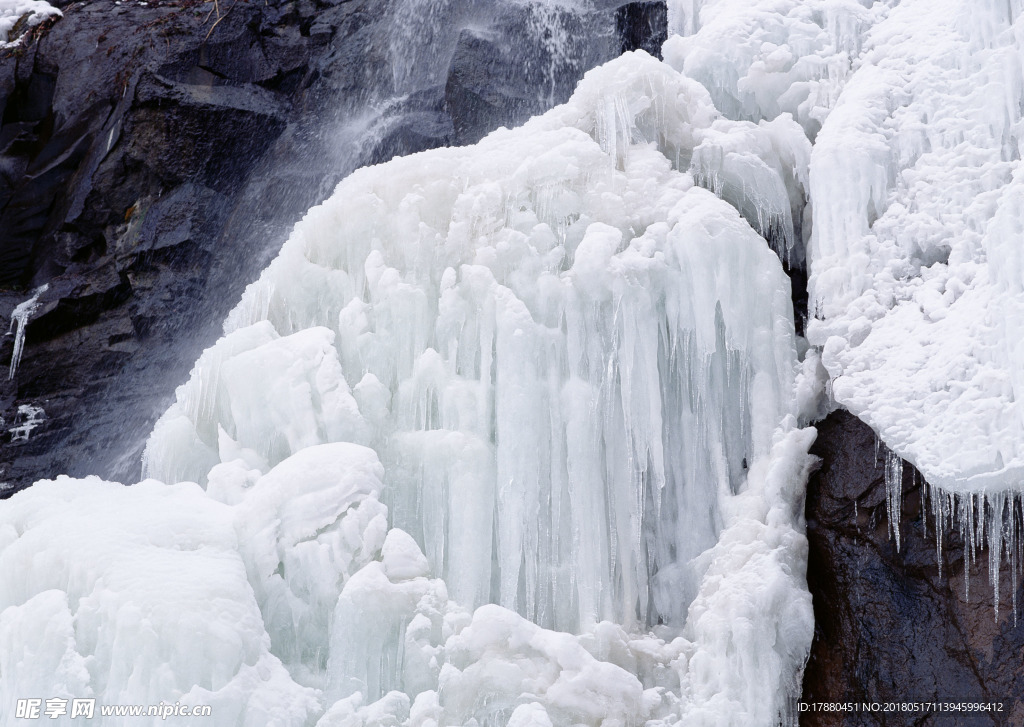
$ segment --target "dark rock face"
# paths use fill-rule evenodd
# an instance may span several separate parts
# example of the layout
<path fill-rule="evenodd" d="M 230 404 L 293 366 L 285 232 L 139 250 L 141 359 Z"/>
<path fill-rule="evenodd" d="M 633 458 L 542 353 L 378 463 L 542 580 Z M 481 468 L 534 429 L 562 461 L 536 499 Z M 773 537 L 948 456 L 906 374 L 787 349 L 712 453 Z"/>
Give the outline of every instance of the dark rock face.
<path fill-rule="evenodd" d="M 555 6 L 533 5 L 507 5 L 483 32 L 477 25 L 459 32 L 446 81 L 444 99 L 454 121 L 454 139 L 457 144 L 474 144 L 488 131 L 502 125 L 515 126 L 568 98 L 580 77 L 580 73 L 624 52 L 641 49 L 657 57 L 667 36 L 667 10 L 665 2 L 618 3 L 613 13 L 603 12 L 577 13 Z M 526 43 L 516 28 L 534 28 Z"/>
<path fill-rule="evenodd" d="M 660 58 L 661 47 L 668 37 L 668 10 L 663 2 L 633 2 L 618 8 L 616 15 L 616 21 L 623 52 L 642 49 L 652 55 Z"/>
<path fill-rule="evenodd" d="M 802 713 L 800 723 L 808 727 L 857 726 L 1015 726 L 1024 724 L 1024 611 L 1015 626 L 1012 610 L 1010 574 L 1003 568 L 998 619 L 995 614 L 985 551 L 965 571 L 964 542 L 947 531 L 944 536 L 940 577 L 931 507 L 926 502 L 927 528 L 922 524 L 922 489 L 909 465 L 904 468 L 900 551 L 888 534 L 882 456 L 876 466 L 874 432 L 855 417 L 839 410 L 822 422 L 813 452 L 822 458 L 822 467 L 808 482 L 807 527 L 810 549 L 808 581 L 813 596 L 816 623 L 815 638 L 804 680 L 803 702 L 1001 702 L 1002 712 L 894 712 Z M 1024 610 L 1024 587 L 1018 583 L 1017 601 Z M 965 597 L 965 576 L 969 576 L 970 598 Z"/>
<path fill-rule="evenodd" d="M 35 286 L 49 284 L 28 326 L 26 350 L 15 378 L 1 390 L 0 416 L 13 423 L 19 406 L 41 406 L 45 419 L 26 439 L 0 438 L 1 479 L 16 489 L 43 475 L 97 473 L 113 476 L 134 471 L 137 453 L 132 450 L 188 367 L 187 359 L 215 334 L 227 296 L 236 296 L 252 274 L 250 242 L 226 237 L 233 216 L 246 213 L 247 179 L 299 116 L 302 104 L 317 104 L 316 49 L 326 41 L 308 33 L 313 13 L 339 25 L 366 8 L 358 2 L 303 8 L 238 2 L 218 20 L 213 3 L 121 4 L 101 1 L 65 7 L 65 17 L 32 44 L 0 59 L 0 68 L 11 69 L 16 82 L 3 100 L 0 194 L 0 311 L 5 314 Z M 0 360 L 11 354 L 10 336 L 0 346 Z"/>
<path fill-rule="evenodd" d="M 95 0 L 63 6 L 64 17 L 14 51 L 0 51 L 0 316 L 8 319 L 16 305 L 47 283 L 27 327 L 26 348 L 14 379 L 0 378 L 0 496 L 59 473 L 135 481 L 143 439 L 200 352 L 219 336 L 221 322 L 245 287 L 273 257 L 293 223 L 355 167 L 442 145 L 475 141 L 497 125 L 514 125 L 566 98 L 583 72 L 629 47 L 656 47 L 665 33 L 664 3 L 605 0 L 577 12 L 543 11 L 540 5 L 492 0 L 243 0 L 228 4 L 185 0 Z M 26 421 L 28 406 L 43 408 L 42 421 L 24 437 L 10 430 Z M 0 363 L 10 362 L 15 336 L 0 338 Z"/>

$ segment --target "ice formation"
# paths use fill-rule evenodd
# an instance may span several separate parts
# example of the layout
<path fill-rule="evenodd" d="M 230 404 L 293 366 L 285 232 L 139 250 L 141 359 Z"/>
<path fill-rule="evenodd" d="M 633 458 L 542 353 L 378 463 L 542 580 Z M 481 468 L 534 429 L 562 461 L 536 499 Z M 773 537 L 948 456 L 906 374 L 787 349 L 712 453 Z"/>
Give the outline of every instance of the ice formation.
<path fill-rule="evenodd" d="M 1024 225 L 1024 170 L 1021 166 L 1024 28 L 1024 4 L 1017 2 L 967 2 L 948 0 L 941 3 L 901 2 L 866 36 L 859 63 L 822 128 L 812 155 L 810 187 L 814 205 L 814 229 L 810 245 L 810 294 L 816 319 L 808 327 L 810 341 L 823 347 L 823 361 L 832 377 L 834 399 L 873 427 L 892 451 L 915 466 L 930 485 L 937 523 L 952 509 L 971 548 L 988 543 L 994 585 L 1002 553 L 1020 563 L 1021 486 L 1024 482 L 1024 266 L 1021 242 Z M 896 492 L 890 499 L 898 503 L 900 477 L 886 478 Z"/>
<path fill-rule="evenodd" d="M 972 558 L 987 542 L 993 584 L 1004 555 L 1020 567 L 1024 428 L 1024 267 L 1020 244 L 1022 207 L 1020 157 L 1024 31 L 1021 2 L 790 0 L 777 1 L 690 0 L 671 3 L 676 33 L 664 47 L 667 62 L 707 86 L 718 108 L 731 118 L 759 121 L 790 112 L 813 142 L 804 229 L 810 298 L 808 334 L 830 376 L 833 400 L 871 425 L 888 448 L 885 470 L 891 519 L 898 519 L 902 477 L 899 457 L 911 463 L 926 480 L 935 525 L 958 527 Z"/>
<path fill-rule="evenodd" d="M 367 660 L 352 654 L 395 654 L 363 676 L 328 677 L 330 688 L 377 699 L 399 684 L 442 678 L 436 673 L 413 677 L 396 672 L 403 629 L 424 597 L 470 609 L 494 602 L 548 629 L 577 632 L 609 620 L 631 629 L 661 624 L 680 630 L 703 576 L 695 558 L 719 541 L 724 503 L 745 487 L 748 468 L 764 466 L 779 426 L 792 426 L 795 355 L 788 284 L 776 257 L 733 208 L 694 185 L 688 169 L 725 178 L 730 165 L 761 171 L 783 198 L 771 209 L 790 210 L 783 171 L 808 145 L 799 127 L 787 118 L 761 125 L 719 119 L 704 89 L 641 53 L 592 72 L 569 103 L 513 132 L 500 130 L 472 148 L 439 150 L 355 173 L 324 206 L 313 209 L 229 319 L 226 337 L 202 359 L 146 448 L 147 473 L 162 480 L 205 479 L 208 468 L 243 457 L 248 466 L 265 468 L 314 443 L 344 439 L 367 444 L 381 455 L 390 521 L 420 542 L 442 591 L 421 583 L 389 586 L 383 567 L 355 578 L 360 597 L 341 596 L 334 623 L 351 625 L 333 636 L 345 675 Z M 384 605 L 366 611 L 375 587 L 392 594 L 383 602 L 406 605 L 369 647 L 364 620 L 381 621 Z"/>
<path fill-rule="evenodd" d="M 8 431 L 11 436 L 12 441 L 26 441 L 34 429 L 39 426 L 45 417 L 45 413 L 42 407 L 26 404 L 18 407 L 13 427 L 9 428 Z M 0 427 L 4 422 L 0 419 Z"/>
<path fill-rule="evenodd" d="M 688 76 L 698 80 L 707 87 L 717 107 L 726 117 L 756 121 L 769 120 L 787 112 L 801 124 L 810 139 L 814 140 L 859 59 L 867 31 L 887 16 L 893 1 L 871 2 L 863 0 L 674 0 L 669 3 L 671 24 L 676 33 L 663 47 L 666 61 Z"/>
<path fill-rule="evenodd" d="M 1023 185 L 1020 161 L 1023 20 L 1021 3 L 945 2 L 940 9 L 933 4 L 902 3 L 869 35 L 861 63 L 819 135 L 810 169 L 816 221 L 811 245 L 812 293 L 817 320 L 810 325 L 811 339 L 824 347 L 824 361 L 834 378 L 835 399 L 873 426 L 888 446 L 915 465 L 933 485 L 960 492 L 1003 489 L 1024 480 L 1024 331 L 1022 327 L 1024 276 L 1020 244 Z M 925 44 L 906 33 L 910 27 L 934 40 Z"/>
<path fill-rule="evenodd" d="M 47 283 L 33 290 L 31 297 L 16 306 L 12 312 L 8 335 L 14 334 L 14 343 L 11 361 L 9 367 L 9 380 L 14 378 L 22 356 L 28 322 L 31 316 L 38 310 L 40 297 L 50 287 Z"/>
<path fill-rule="evenodd" d="M 302 724 L 318 708 L 314 691 L 295 685 L 278 659 L 269 652 L 270 642 L 241 557 L 231 508 L 215 501 L 194 484 L 167 485 L 149 480 L 129 488 L 96 479 L 74 480 L 64 477 L 32 487 L 33 496 L 11 498 L 0 513 L 0 722 L 15 725 L 15 701 L 20 698 L 99 698 L 100 703 L 143 704 L 178 700 L 212 705 L 218 724 Z M 124 718 L 124 725 L 139 719 Z"/>
<path fill-rule="evenodd" d="M 812 633 L 801 503 L 814 430 L 802 428 L 797 355 L 788 277 L 760 231 L 786 256 L 797 246 L 810 143 L 788 115 L 761 123 L 722 118 L 704 87 L 639 51 L 589 73 L 569 102 L 513 131 L 499 130 L 474 147 L 440 149 L 357 171 L 298 225 L 277 259 L 249 289 L 225 325 L 225 336 L 204 354 L 149 440 L 145 462 L 148 481 L 127 489 L 93 480 L 38 483 L 0 510 L 0 566 L 8 640 L 41 611 L 25 604 L 44 601 L 63 630 L 36 653 L 11 641 L 0 674 L 27 659 L 54 694 L 90 694 L 102 703 L 171 700 L 214 704 L 218 724 L 772 725 L 788 716 Z M 177 640 L 192 627 L 201 643 L 193 657 Z M 76 507 L 86 510 L 75 528 L 66 525 Z M 151 559 L 160 582 L 138 567 Z M 221 590 L 200 599 L 208 578 Z"/>

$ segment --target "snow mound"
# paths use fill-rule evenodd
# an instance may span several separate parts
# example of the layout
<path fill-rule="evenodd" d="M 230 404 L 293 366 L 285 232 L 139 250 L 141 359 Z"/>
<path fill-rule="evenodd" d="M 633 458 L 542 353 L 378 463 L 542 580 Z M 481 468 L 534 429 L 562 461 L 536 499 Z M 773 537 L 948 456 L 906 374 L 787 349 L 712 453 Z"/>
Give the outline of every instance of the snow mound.
<path fill-rule="evenodd" d="M 229 507 L 212 500 L 195 484 L 166 485 L 149 480 L 128 488 L 94 478 L 79 481 L 63 477 L 38 483 L 0 508 L 0 693 L 0 719 L 4 725 L 15 724 L 15 701 L 30 697 L 95 698 L 99 705 L 172 703 L 212 705 L 218 724 L 300 724 L 316 715 L 316 693 L 295 683 L 279 660 L 270 653 L 270 640 L 247 577 Z M 120 725 L 123 720 L 111 718 L 103 723 Z M 124 725 L 139 720 L 125 716 Z"/>

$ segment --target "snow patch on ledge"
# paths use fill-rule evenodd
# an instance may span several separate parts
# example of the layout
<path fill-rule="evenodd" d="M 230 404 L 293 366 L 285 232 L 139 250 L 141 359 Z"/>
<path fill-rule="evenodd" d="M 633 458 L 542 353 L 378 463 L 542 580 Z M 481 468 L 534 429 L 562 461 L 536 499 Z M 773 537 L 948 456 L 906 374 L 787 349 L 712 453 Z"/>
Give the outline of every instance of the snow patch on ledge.
<path fill-rule="evenodd" d="M 18 407 L 14 422 L 14 426 L 8 429 L 12 442 L 23 441 L 27 441 L 34 430 L 41 425 L 45 418 L 45 413 L 42 407 L 36 406 L 29 404 L 25 404 Z M 0 427 L 4 422 L 0 417 Z"/>
<path fill-rule="evenodd" d="M 24 28 L 36 27 L 49 17 L 62 17 L 62 12 L 43 0 L 0 0 L 0 49 L 14 47 L 21 37 L 11 38 L 10 34 L 17 24 L 24 18 Z"/>

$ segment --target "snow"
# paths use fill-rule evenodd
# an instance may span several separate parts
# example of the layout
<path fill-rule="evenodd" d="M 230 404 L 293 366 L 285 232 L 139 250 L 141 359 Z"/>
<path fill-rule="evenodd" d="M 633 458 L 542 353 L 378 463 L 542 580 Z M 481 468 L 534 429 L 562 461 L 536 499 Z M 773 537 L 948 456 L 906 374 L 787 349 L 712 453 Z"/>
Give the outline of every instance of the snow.
<path fill-rule="evenodd" d="M 1008 4 L 944 2 L 941 7 L 904 2 L 871 34 L 865 57 L 823 129 L 813 155 L 811 176 L 815 202 L 811 287 L 821 320 L 810 327 L 811 340 L 822 346 L 837 400 L 874 427 L 888 446 L 917 467 L 931 484 L 959 492 L 1004 489 L 1024 480 L 1024 424 L 1021 333 L 1023 268 L 1020 263 L 1022 171 L 1019 159 L 1022 20 L 1008 18 Z M 926 44 L 906 33 L 910 27 L 934 42 Z M 858 193 L 835 194 L 838 185 Z"/>
<path fill-rule="evenodd" d="M 886 477 L 890 520 L 898 520 L 903 459 L 925 477 L 937 522 L 958 527 L 975 550 L 988 543 L 993 582 L 1003 556 L 1020 563 L 1019 523 L 1010 513 L 1021 508 L 1024 477 L 1024 260 L 1020 253 L 1022 196 L 1020 158 L 1024 4 L 1017 2 L 792 0 L 682 0 L 670 4 L 671 22 L 678 35 L 665 44 L 666 61 L 704 84 L 724 116 L 758 122 L 791 114 L 813 143 L 802 232 L 809 274 L 808 351 L 799 385 L 805 416 L 823 415 L 819 366 L 827 373 L 832 405 L 845 407 L 872 427 L 887 447 Z M 890 527 L 898 548 L 900 530 Z"/>
<path fill-rule="evenodd" d="M 678 33 L 668 40 L 663 50 L 666 62 L 708 87 L 717 108 L 729 119 L 771 120 L 786 112 L 799 122 L 813 142 L 859 59 L 867 30 L 887 16 L 893 0 L 874 2 L 852 0 L 670 0 L 670 26 Z"/>
<path fill-rule="evenodd" d="M 18 405 L 18 407 L 13 427 L 8 429 L 12 442 L 27 441 L 32 433 L 42 422 L 45 418 L 45 413 L 42 407 L 36 406 L 29 404 Z M 0 427 L 4 424 L 0 419 Z"/>
<path fill-rule="evenodd" d="M 778 255 L 797 255 L 810 146 L 800 125 L 786 114 L 761 123 L 723 118 L 703 86 L 639 51 L 589 73 L 570 102 L 514 130 L 499 129 L 474 147 L 440 149 L 357 171 L 297 225 L 285 247 L 228 317 L 223 338 L 203 354 L 146 446 L 146 482 L 127 488 L 94 480 L 47 482 L 16 494 L 0 514 L 0 609 L 12 639 L 45 607 L 54 637 L 33 654 L 11 641 L 0 664 L 4 679 L 18 660 L 32 662 L 19 689 L 95 696 L 102 702 L 166 700 L 212 704 L 218 724 L 774 725 L 787 718 L 813 634 L 801 506 L 814 430 L 800 428 L 812 407 L 818 369 L 798 362 L 789 285 Z"/>
<path fill-rule="evenodd" d="M 29 28 L 37 26 L 49 17 L 62 17 L 62 12 L 43 0 L 0 0 L 0 48 L 12 47 L 18 42 L 19 38 L 11 38 L 10 33 L 21 18 L 26 18 L 25 26 Z"/>
<path fill-rule="evenodd" d="M 802 519 L 804 485 L 814 460 L 805 455 L 816 435 L 813 429 L 792 430 L 776 439 L 771 459 L 757 463 L 748 477 L 748 489 L 730 502 L 726 526 L 715 546 L 700 556 L 700 566 L 705 569 L 701 590 L 691 609 L 684 634 L 694 643 L 682 680 L 694 703 L 687 713 L 686 725 L 759 724 L 766 705 L 773 705 L 781 713 L 783 724 L 796 718 L 779 699 L 779 694 L 800 694 L 802 667 L 813 630 L 811 599 L 805 584 L 807 543 L 801 531 L 791 526 Z"/>
<path fill-rule="evenodd" d="M 780 126 L 791 118 L 797 122 L 807 138 L 802 145 L 790 140 L 784 145 L 793 156 L 784 157 L 775 177 L 784 184 L 780 187 L 748 158 L 742 163 L 727 158 L 722 166 L 730 175 L 725 178 L 698 175 L 698 181 L 735 205 L 791 266 L 802 268 L 806 257 L 805 242 L 811 231 L 808 179 L 806 175 L 811 145 L 858 61 L 865 32 L 888 14 L 888 2 L 863 3 L 846 0 L 678 0 L 669 3 L 670 27 L 677 32 L 663 46 L 666 63 L 706 86 L 717 109 L 728 119 L 750 121 L 764 128 L 769 121 Z M 754 217 L 743 210 L 750 198 L 760 207 L 760 214 Z M 736 150 L 753 149 L 752 140 L 744 140 Z"/>
<path fill-rule="evenodd" d="M 92 478 L 80 481 L 63 477 L 35 484 L 29 497 L 13 496 L 0 511 L 0 703 L 5 724 L 13 724 L 14 700 L 31 696 L 75 698 L 95 697 L 100 704 L 176 702 L 213 705 L 219 724 L 244 723 L 231 713 L 245 714 L 245 724 L 300 723 L 317 707 L 313 692 L 296 684 L 269 650 L 270 644 L 240 556 L 230 508 L 214 501 L 194 484 L 167 485 L 149 480 L 129 488 Z"/>

